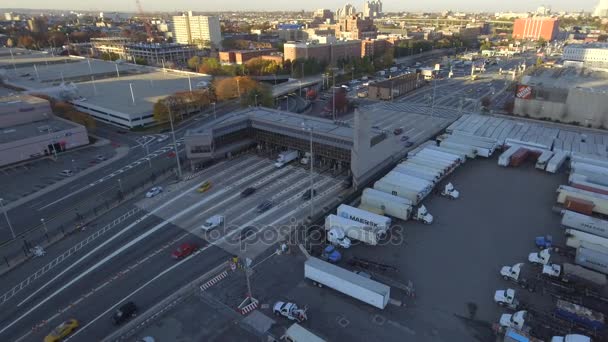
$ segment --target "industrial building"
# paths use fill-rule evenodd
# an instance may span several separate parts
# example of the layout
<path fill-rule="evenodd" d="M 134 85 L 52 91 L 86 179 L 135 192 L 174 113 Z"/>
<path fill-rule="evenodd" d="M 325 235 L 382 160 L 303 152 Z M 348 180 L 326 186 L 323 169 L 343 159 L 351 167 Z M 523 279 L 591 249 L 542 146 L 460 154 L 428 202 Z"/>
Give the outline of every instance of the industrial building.
<path fill-rule="evenodd" d="M 391 100 L 399 97 L 422 86 L 424 83 L 420 78 L 420 74 L 416 73 L 411 73 L 370 84 L 368 88 L 368 98 L 375 100 Z"/>
<path fill-rule="evenodd" d="M 276 61 L 279 63 L 282 63 L 282 56 L 278 55 L 276 49 L 261 49 L 257 50 L 241 50 L 223 51 L 219 52 L 219 57 L 220 63 L 225 64 L 245 64 L 248 60 L 259 57 L 267 57 Z"/>
<path fill-rule="evenodd" d="M 584 67 L 591 68 L 608 69 L 608 43 L 589 43 L 587 44 L 571 44 L 564 47 L 563 56 L 563 61 L 573 61 L 582 62 Z"/>
<path fill-rule="evenodd" d="M 98 120 L 110 123 L 121 127 L 130 128 L 155 124 L 152 112 L 153 106 L 158 100 L 175 93 L 207 85 L 211 77 L 195 73 L 150 67 L 127 63 L 118 63 L 79 57 L 51 56 L 45 53 L 14 49 L 0 49 L 0 77 L 7 84 L 33 94 L 44 94 L 70 102 L 81 111 L 89 114 Z"/>
<path fill-rule="evenodd" d="M 175 43 L 186 44 L 203 44 L 204 42 L 208 42 L 215 47 L 219 47 L 222 39 L 219 18 L 214 16 L 194 16 L 191 11 L 190 11 L 179 16 L 173 16 L 173 35 Z"/>
<path fill-rule="evenodd" d="M 38 97 L 23 95 L 0 97 L 0 166 L 12 164 L 47 155 L 55 155 L 67 150 L 89 143 L 88 135 L 85 127 L 81 125 L 56 117 L 52 113 L 49 102 Z"/>
<path fill-rule="evenodd" d="M 529 117 L 579 125 L 587 127 L 604 128 L 608 127 L 608 72 L 587 69 L 569 68 L 562 68 L 550 69 L 542 68 L 529 75 L 524 76 L 517 88 L 514 107 L 514 114 Z"/>
<path fill-rule="evenodd" d="M 302 155 L 309 150 L 311 135 L 312 135 L 315 164 L 324 168 L 328 167 L 340 171 L 352 172 L 355 181 L 362 181 L 371 170 L 376 166 L 371 159 L 380 156 L 388 157 L 382 147 L 388 140 L 387 133 L 372 128 L 370 119 L 367 114 L 359 112 L 356 116 L 354 128 L 345 123 L 335 123 L 331 120 L 258 107 L 243 110 L 217 120 L 212 129 L 192 129 L 187 131 L 184 140 L 187 156 L 193 167 L 200 162 L 212 159 L 222 159 L 233 153 L 255 146 L 260 150 L 277 153 L 282 150 L 291 149 L 300 151 Z M 362 165 L 351 166 L 353 159 Z M 365 160 L 368 155 L 370 160 Z"/>
<path fill-rule="evenodd" d="M 178 65 L 186 66 L 187 60 L 197 55 L 199 51 L 196 45 L 190 44 L 164 43 L 133 43 L 125 45 L 125 53 L 127 57 L 127 60 L 133 60 L 139 58 L 145 59 L 148 65 L 163 66 L 168 62 L 172 62 Z"/>
<path fill-rule="evenodd" d="M 538 40 L 542 38 L 547 41 L 552 41 L 557 38 L 559 31 L 559 21 L 557 18 L 547 17 L 532 17 L 528 18 L 521 18 L 514 21 L 512 37 L 516 39 Z"/>

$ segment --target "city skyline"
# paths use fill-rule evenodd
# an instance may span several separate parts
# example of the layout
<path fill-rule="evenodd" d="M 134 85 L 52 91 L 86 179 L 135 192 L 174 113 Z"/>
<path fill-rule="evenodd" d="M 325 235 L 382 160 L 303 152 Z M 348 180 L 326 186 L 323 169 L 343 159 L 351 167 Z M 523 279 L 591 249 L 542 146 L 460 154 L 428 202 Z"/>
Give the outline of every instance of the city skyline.
<path fill-rule="evenodd" d="M 550 6 L 553 10 L 582 11 L 591 12 L 597 4 L 598 0 L 583 0 L 575 3 L 564 0 L 542 1 L 531 1 L 517 0 L 506 3 L 491 4 L 477 0 L 464 3 L 447 0 L 436 1 L 432 4 L 422 3 L 404 3 L 399 0 L 384 0 L 383 7 L 385 12 L 410 11 L 433 11 L 437 12 L 446 10 L 459 11 L 491 12 L 498 11 L 511 11 L 515 12 L 532 11 L 542 5 Z M 268 0 L 261 3 L 247 2 L 244 8 L 242 0 L 226 0 L 219 3 L 212 3 L 201 6 L 186 0 L 176 0 L 169 3 L 153 0 L 141 1 L 145 11 L 165 11 L 169 12 L 190 10 L 197 11 L 212 11 L 285 10 L 294 11 L 301 10 L 310 11 L 320 8 L 327 8 L 333 11 L 347 3 L 352 3 L 360 12 L 363 8 L 363 1 L 353 1 L 333 0 L 329 1 L 317 0 L 308 1 L 305 6 L 295 3 L 288 3 L 276 0 Z M 73 0 L 59 0 L 54 2 L 54 9 L 89 11 L 115 11 L 136 12 L 135 2 L 126 2 L 118 0 L 105 0 L 102 5 L 89 5 L 83 6 L 81 1 Z M 18 0 L 5 0 L 2 9 L 51 9 L 45 0 L 31 0 L 26 3 Z"/>

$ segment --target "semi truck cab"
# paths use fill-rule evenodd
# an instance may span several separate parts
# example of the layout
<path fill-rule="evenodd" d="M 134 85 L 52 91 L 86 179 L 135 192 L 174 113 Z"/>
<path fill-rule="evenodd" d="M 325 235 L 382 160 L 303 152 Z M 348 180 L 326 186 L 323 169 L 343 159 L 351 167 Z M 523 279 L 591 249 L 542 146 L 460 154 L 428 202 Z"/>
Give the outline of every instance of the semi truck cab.
<path fill-rule="evenodd" d="M 526 316 L 527 316 L 527 311 L 523 310 L 513 313 L 515 314 L 505 314 L 501 315 L 499 322 L 500 326 L 506 328 L 513 328 L 519 330 L 523 330 Z"/>
<path fill-rule="evenodd" d="M 549 264 L 543 266 L 542 274 L 557 278 L 561 275 L 561 269 L 562 269 L 561 265 L 557 264 Z"/>
<path fill-rule="evenodd" d="M 512 266 L 504 266 L 502 267 L 500 273 L 506 281 L 507 280 L 519 281 L 519 277 L 523 263 L 519 263 Z"/>
<path fill-rule="evenodd" d="M 546 265 L 549 263 L 550 257 L 550 249 L 549 248 L 545 249 L 544 249 L 539 252 L 530 253 L 528 257 L 528 261 L 535 264 Z"/>
<path fill-rule="evenodd" d="M 494 300 L 498 305 L 507 307 L 515 309 L 518 305 L 519 304 L 515 297 L 515 291 L 516 290 L 508 288 L 510 289 L 496 291 L 494 296 Z"/>
<path fill-rule="evenodd" d="M 421 205 L 416 211 L 414 217 L 416 220 L 420 221 L 425 224 L 431 224 L 433 221 L 433 217 L 428 211 L 424 205 Z"/>

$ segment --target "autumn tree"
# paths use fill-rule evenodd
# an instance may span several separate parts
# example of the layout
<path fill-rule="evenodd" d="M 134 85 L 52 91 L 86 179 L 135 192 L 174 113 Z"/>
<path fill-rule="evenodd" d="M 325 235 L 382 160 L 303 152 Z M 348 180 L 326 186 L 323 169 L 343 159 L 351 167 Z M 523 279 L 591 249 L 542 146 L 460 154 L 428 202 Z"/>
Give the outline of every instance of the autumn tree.
<path fill-rule="evenodd" d="M 227 78 L 219 79 L 214 82 L 215 93 L 218 100 L 227 100 L 239 97 L 258 87 L 258 83 L 252 79 L 248 77 L 236 76 L 238 77 L 231 77 Z"/>
<path fill-rule="evenodd" d="M 29 49 L 33 48 L 35 43 L 33 38 L 29 35 L 23 35 L 18 38 L 18 46 L 24 48 Z"/>
<path fill-rule="evenodd" d="M 153 109 L 153 117 L 156 122 L 163 123 L 169 121 L 169 111 L 167 106 L 163 100 L 164 99 L 160 99 L 154 104 Z"/>
<path fill-rule="evenodd" d="M 187 63 L 188 67 L 192 70 L 197 71 L 202 62 L 202 58 L 198 56 L 194 56 L 189 59 L 188 59 Z"/>
<path fill-rule="evenodd" d="M 247 61 L 245 64 L 246 69 L 249 75 L 256 75 L 260 76 L 265 75 L 273 75 L 277 73 L 282 69 L 282 65 L 272 60 L 267 60 L 259 57 L 257 58 L 253 58 Z"/>
<path fill-rule="evenodd" d="M 272 107 L 274 103 L 274 99 L 272 95 L 272 88 L 268 85 L 259 83 L 256 87 L 248 91 L 244 95 L 241 100 L 241 105 L 246 106 L 261 106 Z"/>

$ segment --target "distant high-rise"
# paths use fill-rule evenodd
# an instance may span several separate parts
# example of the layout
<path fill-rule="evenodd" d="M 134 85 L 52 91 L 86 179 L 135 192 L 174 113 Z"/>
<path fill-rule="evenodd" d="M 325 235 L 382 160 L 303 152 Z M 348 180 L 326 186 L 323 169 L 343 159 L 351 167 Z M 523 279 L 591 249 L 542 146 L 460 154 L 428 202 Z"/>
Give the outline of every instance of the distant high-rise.
<path fill-rule="evenodd" d="M 332 18 L 332 14 L 331 10 L 327 9 L 317 9 L 314 13 L 314 17 L 317 18 L 324 19 L 322 20 L 330 19 Z"/>
<path fill-rule="evenodd" d="M 593 15 L 595 16 L 602 17 L 608 17 L 608 0 L 600 0 L 597 6 L 596 7 Z"/>
<path fill-rule="evenodd" d="M 351 16 L 356 15 L 356 8 L 352 5 L 348 3 L 349 4 L 343 5 L 345 6 L 336 10 L 336 18 L 350 17 Z"/>
<path fill-rule="evenodd" d="M 188 13 L 181 16 L 173 16 L 173 35 L 175 42 L 183 44 L 193 44 L 204 45 L 205 42 L 209 42 L 213 47 L 219 47 L 222 39 L 219 18 L 214 16 L 193 16 L 191 10 Z"/>
<path fill-rule="evenodd" d="M 382 2 L 379 0 L 374 0 L 370 1 L 364 1 L 363 17 L 366 18 L 377 18 L 381 16 L 382 10 Z"/>
<path fill-rule="evenodd" d="M 35 17 L 27 21 L 29 30 L 33 33 L 40 33 L 47 32 L 48 28 L 47 19 L 43 17 Z"/>

